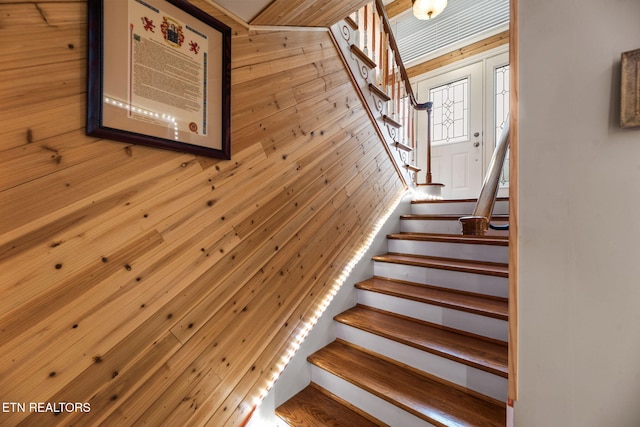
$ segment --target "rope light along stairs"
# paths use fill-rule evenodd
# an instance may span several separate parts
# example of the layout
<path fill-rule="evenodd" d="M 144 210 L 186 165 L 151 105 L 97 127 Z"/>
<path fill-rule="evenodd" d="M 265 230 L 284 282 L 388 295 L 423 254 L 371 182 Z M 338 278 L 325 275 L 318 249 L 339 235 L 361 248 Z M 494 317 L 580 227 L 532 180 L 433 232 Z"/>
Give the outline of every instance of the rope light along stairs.
<path fill-rule="evenodd" d="M 462 236 L 460 228 L 455 233 L 438 231 L 437 221 L 430 220 L 429 215 L 465 216 L 473 209 L 474 200 L 412 202 L 412 214 L 421 218 L 400 218 L 400 232 L 387 236 L 388 252 L 374 257 L 374 276 L 356 285 L 358 304 L 334 317 L 337 339 L 308 357 L 312 383 L 277 409 L 277 414 L 290 426 L 362 426 L 371 425 L 412 426 L 502 426 L 506 425 L 508 301 L 508 240 L 505 230 L 484 236 Z M 496 202 L 495 213 L 501 215 L 508 211 L 508 200 L 500 199 Z"/>

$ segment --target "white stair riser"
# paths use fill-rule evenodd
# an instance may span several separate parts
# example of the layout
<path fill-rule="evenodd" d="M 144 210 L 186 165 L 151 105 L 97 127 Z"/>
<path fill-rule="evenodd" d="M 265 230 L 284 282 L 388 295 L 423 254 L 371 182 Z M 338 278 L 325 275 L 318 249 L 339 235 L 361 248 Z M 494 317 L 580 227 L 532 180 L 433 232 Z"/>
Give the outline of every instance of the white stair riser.
<path fill-rule="evenodd" d="M 413 214 L 449 214 L 451 213 L 467 215 L 471 215 L 475 207 L 475 202 L 438 202 L 436 203 L 413 203 L 411 206 L 411 210 Z M 509 202 L 505 200 L 495 202 L 493 213 L 496 214 L 508 214 L 509 206 Z"/>
<path fill-rule="evenodd" d="M 508 341 L 508 325 L 507 321 L 476 314 L 407 299 L 364 290 L 358 290 L 358 303 L 371 307 L 403 315 L 409 317 L 437 324 L 503 341 Z"/>
<path fill-rule="evenodd" d="M 422 255 L 481 261 L 507 263 L 509 256 L 509 250 L 507 246 L 473 244 L 463 243 L 456 243 L 432 241 L 424 241 L 400 239 L 388 239 L 388 251 L 397 253 Z"/>
<path fill-rule="evenodd" d="M 460 222 L 456 219 L 449 220 L 445 219 L 401 219 L 400 224 L 400 232 L 423 233 L 459 234 L 462 234 L 462 227 Z M 496 236 L 508 236 L 508 230 L 498 230 L 488 229 L 485 235 Z M 506 224 L 506 222 L 495 222 L 496 225 L 501 225 Z"/>
<path fill-rule="evenodd" d="M 401 219 L 400 224 L 400 232 L 425 233 L 459 234 L 462 232 L 462 226 L 458 220 L 432 220 L 424 219 L 420 220 L 414 219 Z"/>
<path fill-rule="evenodd" d="M 503 297 L 508 297 L 508 278 L 473 273 L 407 265 L 376 261 L 374 264 L 374 275 L 381 277 L 448 288 L 489 295 Z"/>
<path fill-rule="evenodd" d="M 344 324 L 338 323 L 336 331 L 339 338 L 364 348 L 438 377 L 502 401 L 507 401 L 508 383 L 507 379 L 491 373 L 412 347 Z"/>
<path fill-rule="evenodd" d="M 313 382 L 383 422 L 391 426 L 424 427 L 434 427 L 433 425 L 371 393 L 356 386 L 314 365 L 311 365 L 311 377 Z"/>

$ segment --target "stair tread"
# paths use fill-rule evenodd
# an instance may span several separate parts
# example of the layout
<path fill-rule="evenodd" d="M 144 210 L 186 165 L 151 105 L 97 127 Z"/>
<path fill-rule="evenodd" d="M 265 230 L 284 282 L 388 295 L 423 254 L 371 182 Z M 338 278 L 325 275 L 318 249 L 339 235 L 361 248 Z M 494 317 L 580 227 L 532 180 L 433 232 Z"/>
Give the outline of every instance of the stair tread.
<path fill-rule="evenodd" d="M 457 213 L 459 214 L 404 214 L 400 216 L 401 219 L 406 220 L 457 220 L 462 217 L 471 216 L 471 214 Z M 494 221 L 509 221 L 509 215 L 505 214 L 493 214 L 491 220 Z"/>
<path fill-rule="evenodd" d="M 503 277 L 508 277 L 508 264 L 502 263 L 445 258 L 434 257 L 430 256 L 416 255 L 393 253 L 386 253 L 388 254 L 374 256 L 372 260 L 376 261 L 435 268 L 449 270 Z"/>
<path fill-rule="evenodd" d="M 339 314 L 333 319 L 341 323 L 435 354 L 506 378 L 508 372 L 507 365 L 508 353 L 506 343 L 459 331 L 439 325 L 360 305 L 358 305 Z"/>
<path fill-rule="evenodd" d="M 387 426 L 379 420 L 374 421 L 373 417 L 368 418 L 353 410 L 328 391 L 313 383 L 312 383 L 276 409 L 276 414 L 290 426 L 295 427 L 357 426 L 368 427 Z"/>
<path fill-rule="evenodd" d="M 506 298 L 493 297 L 445 288 L 378 277 L 373 277 L 356 284 L 356 288 L 360 289 L 431 304 L 477 314 L 502 320 L 508 320 L 508 302 Z"/>
<path fill-rule="evenodd" d="M 477 236 L 457 234 L 433 233 L 407 232 L 401 232 L 387 235 L 387 239 L 399 240 L 432 241 L 453 243 L 476 244 L 485 245 L 508 246 L 508 236 L 499 236 L 493 235 Z"/>
<path fill-rule="evenodd" d="M 312 363 L 355 385 L 388 401 L 421 418 L 436 425 L 475 426 L 504 426 L 506 417 L 505 412 L 505 405 L 488 398 L 483 397 L 462 387 L 451 384 L 427 374 L 422 374 L 391 362 L 359 349 L 340 340 L 336 340 L 307 358 Z"/>

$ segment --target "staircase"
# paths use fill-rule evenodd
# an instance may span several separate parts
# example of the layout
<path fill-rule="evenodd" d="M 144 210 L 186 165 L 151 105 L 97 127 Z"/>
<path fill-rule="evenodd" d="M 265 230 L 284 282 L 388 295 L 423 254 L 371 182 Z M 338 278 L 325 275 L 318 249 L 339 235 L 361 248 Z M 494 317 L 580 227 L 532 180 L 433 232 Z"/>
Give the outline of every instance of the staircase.
<path fill-rule="evenodd" d="M 457 218 L 473 211 L 473 201 L 449 201 L 412 202 L 412 214 L 400 217 L 400 233 L 388 235 L 388 252 L 374 257 L 374 277 L 357 284 L 358 304 L 334 317 L 337 339 L 308 357 L 311 373 L 311 384 L 276 409 L 277 415 L 290 426 L 504 426 L 506 422 L 507 376 L 507 346 L 508 236 L 502 231 L 483 237 L 461 236 Z M 498 199 L 495 209 L 497 221 L 507 221 L 508 199 Z"/>

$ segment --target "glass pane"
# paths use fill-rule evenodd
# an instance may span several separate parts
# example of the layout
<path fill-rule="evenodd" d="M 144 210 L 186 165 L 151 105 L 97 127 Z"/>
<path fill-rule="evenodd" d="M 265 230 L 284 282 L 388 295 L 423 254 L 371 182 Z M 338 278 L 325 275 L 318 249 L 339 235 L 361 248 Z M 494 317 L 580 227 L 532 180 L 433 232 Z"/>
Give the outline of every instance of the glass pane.
<path fill-rule="evenodd" d="M 469 93 L 468 88 L 469 82 L 469 78 L 465 78 L 460 80 L 429 89 L 429 99 L 433 102 L 432 133 L 432 145 L 444 144 L 468 140 L 468 123 L 469 119 L 468 102 Z"/>
<path fill-rule="evenodd" d="M 495 137 L 494 146 L 496 145 L 504 127 L 509 111 L 509 64 L 496 68 L 494 73 L 495 101 L 494 121 L 495 131 Z M 500 180 L 500 185 L 505 187 L 509 185 L 509 152 L 507 152 Z"/>

